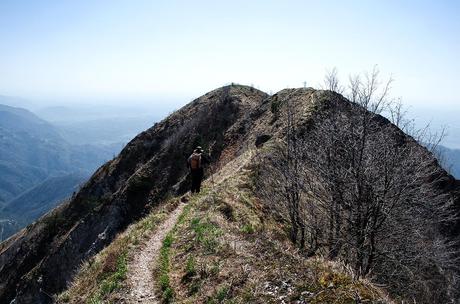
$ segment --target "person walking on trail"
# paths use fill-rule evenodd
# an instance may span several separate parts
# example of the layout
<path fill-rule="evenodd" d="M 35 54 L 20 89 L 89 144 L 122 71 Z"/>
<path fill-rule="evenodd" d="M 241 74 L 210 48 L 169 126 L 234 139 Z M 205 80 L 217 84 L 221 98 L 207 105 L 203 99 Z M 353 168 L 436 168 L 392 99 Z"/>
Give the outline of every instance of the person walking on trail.
<path fill-rule="evenodd" d="M 187 161 L 189 169 L 190 169 L 191 177 L 192 181 L 191 190 L 192 193 L 199 193 L 200 191 L 202 179 L 204 174 L 203 165 L 206 161 L 206 157 L 204 156 L 202 148 L 199 145 L 193 152 L 190 156 Z"/>

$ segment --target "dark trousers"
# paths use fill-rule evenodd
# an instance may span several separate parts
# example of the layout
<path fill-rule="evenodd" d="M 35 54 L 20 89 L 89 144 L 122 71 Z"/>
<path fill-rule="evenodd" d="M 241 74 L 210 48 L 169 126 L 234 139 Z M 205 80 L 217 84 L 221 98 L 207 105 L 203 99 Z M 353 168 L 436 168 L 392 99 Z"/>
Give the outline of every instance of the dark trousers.
<path fill-rule="evenodd" d="M 192 182 L 191 191 L 193 193 L 198 193 L 200 192 L 201 184 L 203 176 L 203 169 L 197 169 L 193 170 L 192 168 L 191 173 L 191 178 Z"/>

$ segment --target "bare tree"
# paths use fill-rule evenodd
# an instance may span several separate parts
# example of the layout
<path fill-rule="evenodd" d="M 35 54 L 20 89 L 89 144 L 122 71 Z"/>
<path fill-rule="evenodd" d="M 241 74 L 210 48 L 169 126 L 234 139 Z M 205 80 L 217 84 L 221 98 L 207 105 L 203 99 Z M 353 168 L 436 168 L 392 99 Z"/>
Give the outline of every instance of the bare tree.
<path fill-rule="evenodd" d="M 326 109 L 315 112 L 310 124 L 306 126 L 296 119 L 295 101 L 289 95 L 284 100 L 285 115 L 280 117 L 286 121 L 285 140 L 278 144 L 261 173 L 267 198 L 287 217 L 291 227 L 291 240 L 308 254 L 325 253 L 331 258 L 338 258 L 352 266 L 358 277 L 376 276 L 378 281 L 390 286 L 394 293 L 406 298 L 426 302 L 449 300 L 449 288 L 455 280 L 458 253 L 454 244 L 442 232 L 443 227 L 455 221 L 456 217 L 452 210 L 452 198 L 438 188 L 445 175 L 430 151 L 419 145 L 416 139 L 437 147 L 440 136 L 426 136 L 426 131 L 419 131 L 415 140 L 379 114 L 389 112 L 396 123 L 405 125 L 403 109 L 389 97 L 392 80 L 380 84 L 378 71 L 376 67 L 369 75 L 350 77 L 348 95 L 350 103 L 337 94 L 329 92 Z M 335 72 L 327 78 L 330 88 L 340 87 Z"/>
<path fill-rule="evenodd" d="M 305 219 L 302 215 L 301 205 L 302 197 L 302 188 L 303 178 L 301 175 L 301 159 L 299 159 L 301 145 L 298 137 L 295 131 L 297 120 L 296 114 L 292 107 L 288 104 L 286 107 L 285 117 L 283 118 L 287 125 L 284 141 L 275 147 L 276 153 L 270 159 L 266 166 L 262 168 L 263 172 L 261 174 L 278 177 L 270 182 L 272 183 L 270 188 L 261 187 L 263 193 L 267 198 L 272 197 L 277 202 L 282 202 L 273 204 L 274 210 L 278 211 L 280 216 L 290 223 L 290 240 L 301 248 L 305 248 Z"/>
<path fill-rule="evenodd" d="M 326 73 L 324 80 L 323 89 L 328 90 L 339 93 L 343 93 L 344 89 L 340 84 L 338 76 L 338 71 L 336 67 L 335 67 L 330 70 L 327 70 Z"/>

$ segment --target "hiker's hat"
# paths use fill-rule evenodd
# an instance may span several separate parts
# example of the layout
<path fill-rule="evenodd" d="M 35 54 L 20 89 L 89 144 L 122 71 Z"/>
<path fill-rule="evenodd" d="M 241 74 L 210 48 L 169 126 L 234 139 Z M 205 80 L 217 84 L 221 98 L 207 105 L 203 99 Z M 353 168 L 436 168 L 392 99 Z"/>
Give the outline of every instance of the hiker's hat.
<path fill-rule="evenodd" d="M 197 152 L 202 152 L 202 150 L 201 146 L 197 146 L 195 150 Z"/>

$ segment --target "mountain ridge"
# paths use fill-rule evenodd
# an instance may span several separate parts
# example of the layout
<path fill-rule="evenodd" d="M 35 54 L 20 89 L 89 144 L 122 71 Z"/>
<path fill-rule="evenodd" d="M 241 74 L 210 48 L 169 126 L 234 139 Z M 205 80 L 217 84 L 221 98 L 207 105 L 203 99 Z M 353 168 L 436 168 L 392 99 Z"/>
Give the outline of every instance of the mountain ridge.
<path fill-rule="evenodd" d="M 98 169 L 91 179 L 82 188 L 72 201 L 57 208 L 47 216 L 59 224 L 65 218 L 65 225 L 57 225 L 58 232 L 46 231 L 46 225 L 41 220 L 31 226 L 28 233 L 21 232 L 3 244 L 1 250 L 2 257 L 12 261 L 5 264 L 1 272 L 2 282 L 12 282 L 2 288 L 2 292 L 14 293 L 10 284 L 26 273 L 13 273 L 9 271 L 14 269 L 33 267 L 39 262 L 43 278 L 51 287 L 43 288 L 51 292 L 64 288 L 71 275 L 81 260 L 93 255 L 109 243 L 116 233 L 133 220 L 145 214 L 144 207 L 156 203 L 168 192 L 171 185 L 181 192 L 186 186 L 185 181 L 180 182 L 186 170 L 185 166 L 177 167 L 176 162 L 196 144 L 190 139 L 185 142 L 188 148 L 181 152 L 175 145 L 186 136 L 192 123 L 196 132 L 194 140 L 198 140 L 201 134 L 205 134 L 210 125 L 227 127 L 238 117 L 234 114 L 241 108 L 249 107 L 253 100 L 247 103 L 234 102 L 233 97 L 224 92 L 237 89 L 229 88 L 222 91 L 213 91 L 199 98 L 146 131 L 139 134 L 124 148 L 118 157 Z M 36 281 L 23 278 L 25 286 L 19 288 L 26 294 L 47 302 L 47 297 L 40 293 Z M 214 152 L 220 153 L 223 137 L 220 131 L 207 136 L 215 139 Z M 164 170 L 160 173 L 156 170 L 153 177 L 146 176 L 145 172 L 150 172 L 155 163 Z M 31 244 L 26 252 L 15 252 L 23 242 Z M 265 93 L 247 90 L 254 93 L 256 101 L 266 97 Z M 150 187 L 155 176 L 159 178 L 152 193 Z M 210 116 L 209 105 L 216 108 L 211 113 L 218 116 Z M 63 251 L 67 254 L 66 263 L 62 263 Z M 196 121 L 187 118 L 195 118 L 198 113 L 203 116 Z M 103 239 L 96 237 L 104 232 L 107 237 Z M 213 104 L 208 104 L 211 99 L 220 101 Z M 82 244 L 72 245 L 76 240 L 81 240 Z M 91 210 L 100 215 L 87 214 Z M 171 137 L 173 133 L 181 135 L 175 138 Z M 50 241 L 52 250 L 46 250 Z M 85 220 L 80 222 L 82 215 L 86 215 Z M 78 233 L 94 237 L 86 238 Z M 104 197 L 105 193 L 114 193 L 108 196 Z M 129 201 L 129 208 L 126 208 L 126 201 Z M 147 202 L 144 196 L 150 196 Z M 240 98 L 245 99 L 245 93 Z M 106 214 L 104 219 L 100 214 Z M 94 199 L 101 198 L 100 202 Z M 44 254 L 49 255 L 44 259 Z"/>
<path fill-rule="evenodd" d="M 80 183 L 82 179 L 73 179 L 67 174 L 84 175 L 89 176 L 92 171 L 112 156 L 113 151 L 118 151 L 118 146 L 76 145 L 68 142 L 60 134 L 60 130 L 55 126 L 41 118 L 32 112 L 23 108 L 0 105 L 0 219 L 6 220 L 0 224 L 3 232 L 2 239 L 10 235 L 45 213 L 50 209 L 44 208 L 32 218 L 28 216 L 28 221 L 21 215 L 16 213 L 17 217 L 10 218 L 2 209 L 8 206 L 15 208 L 12 204 L 18 202 L 17 198 L 36 187 L 51 182 L 47 179 L 54 178 L 55 183 L 60 181 L 55 177 L 61 176 L 63 178 L 58 189 L 47 188 L 47 193 L 51 195 L 48 200 L 43 206 L 54 207 L 57 198 L 64 199 L 63 193 L 71 195 L 75 186 L 68 183 L 71 179 L 76 183 Z M 43 199 L 43 195 L 39 197 Z"/>
<path fill-rule="evenodd" d="M 158 206 L 168 194 L 183 194 L 188 187 L 187 172 L 184 159 L 198 143 L 210 152 L 211 171 L 215 171 L 249 149 L 253 149 L 257 139 L 264 134 L 268 139 L 282 137 L 285 129 L 284 123 L 277 118 L 276 109 L 288 99 L 293 108 L 299 111 L 301 121 L 308 126 L 312 111 L 320 111 L 324 108 L 335 106 L 350 107 L 340 95 L 327 91 L 319 91 L 309 88 L 283 90 L 271 96 L 253 88 L 242 86 L 227 86 L 210 92 L 198 98 L 134 138 L 117 157 L 99 168 L 92 177 L 70 201 L 50 212 L 40 220 L 0 245 L 0 253 L 3 263 L 0 268 L 0 296 L 8 300 L 15 298 L 20 302 L 28 303 L 34 300 L 38 303 L 49 303 L 50 299 L 42 290 L 49 294 L 54 294 L 64 290 L 81 262 L 93 256 L 107 245 L 130 224 L 148 214 L 151 209 Z M 458 182 L 444 172 L 443 181 L 439 189 L 456 196 L 456 204 L 459 205 Z M 382 124 L 391 123 L 384 118 L 380 117 Z M 458 225 L 451 230 L 458 235 Z"/>

